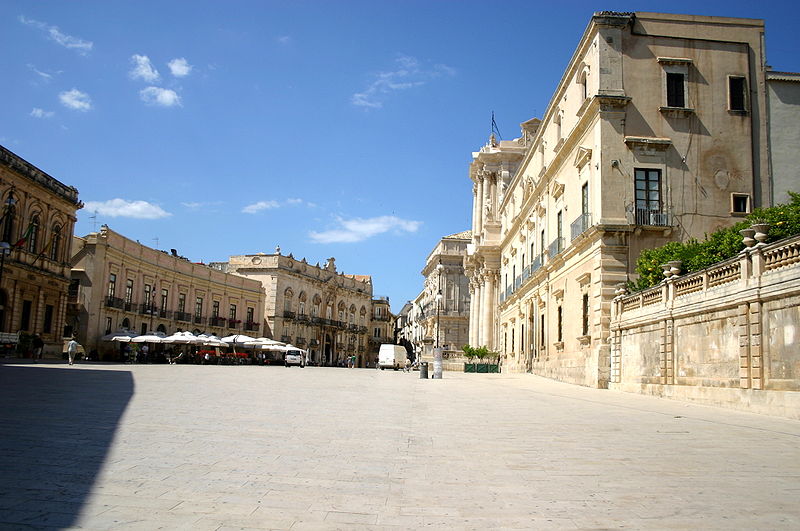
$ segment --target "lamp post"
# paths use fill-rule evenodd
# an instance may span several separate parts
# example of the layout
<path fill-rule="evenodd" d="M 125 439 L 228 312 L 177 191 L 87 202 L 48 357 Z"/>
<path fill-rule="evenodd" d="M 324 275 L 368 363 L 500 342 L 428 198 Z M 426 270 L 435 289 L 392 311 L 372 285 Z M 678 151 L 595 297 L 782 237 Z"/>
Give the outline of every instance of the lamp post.
<path fill-rule="evenodd" d="M 441 282 L 441 278 L 444 267 L 439 258 L 439 262 L 436 268 L 437 272 L 437 293 L 435 297 L 436 305 L 436 331 L 433 366 L 433 379 L 442 379 L 443 359 L 442 349 L 439 342 L 440 330 L 440 314 L 442 297 Z"/>

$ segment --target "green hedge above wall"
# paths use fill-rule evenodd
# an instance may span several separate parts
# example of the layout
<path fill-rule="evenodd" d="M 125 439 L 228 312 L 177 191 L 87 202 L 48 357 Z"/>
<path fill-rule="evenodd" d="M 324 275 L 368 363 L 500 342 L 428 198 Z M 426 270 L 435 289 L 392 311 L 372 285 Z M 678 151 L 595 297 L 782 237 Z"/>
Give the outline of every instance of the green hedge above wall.
<path fill-rule="evenodd" d="M 682 263 L 682 273 L 689 273 L 707 268 L 713 264 L 736 256 L 744 247 L 740 230 L 745 229 L 756 223 L 766 223 L 770 225 L 767 242 L 769 242 L 800 234 L 800 194 L 790 192 L 790 203 L 768 208 L 757 208 L 741 222 L 706 236 L 703 241 L 692 239 L 682 242 L 671 242 L 661 247 L 643 250 L 637 259 L 635 271 L 639 276 L 637 281 L 628 283 L 628 288 L 633 291 L 639 291 L 659 284 L 663 279 L 661 264 L 679 259 Z"/>

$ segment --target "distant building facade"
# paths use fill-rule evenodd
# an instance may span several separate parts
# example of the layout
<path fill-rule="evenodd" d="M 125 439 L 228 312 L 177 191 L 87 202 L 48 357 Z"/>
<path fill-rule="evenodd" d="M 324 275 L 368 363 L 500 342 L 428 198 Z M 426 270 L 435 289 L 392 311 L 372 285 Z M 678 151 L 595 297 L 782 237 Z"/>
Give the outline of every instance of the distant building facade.
<path fill-rule="evenodd" d="M 467 247 L 471 240 L 471 230 L 458 233 L 443 237 L 428 256 L 424 267 L 421 272 L 424 277 L 424 287 L 409 309 L 402 334 L 414 345 L 414 351 L 423 359 L 432 357 L 432 349 L 438 346 L 442 348 L 446 358 L 457 364 L 463 352 L 461 348 L 469 342 L 469 315 L 470 303 L 469 282 L 464 271 L 464 259 Z"/>
<path fill-rule="evenodd" d="M 800 193 L 800 125 L 800 73 L 768 71 L 766 73 L 769 114 L 769 140 L 770 172 L 773 177 L 772 193 L 773 197 L 773 204 L 789 203 L 789 192 Z"/>
<path fill-rule="evenodd" d="M 365 275 L 347 275 L 337 271 L 334 258 L 330 258 L 323 266 L 309 264 L 305 259 L 297 260 L 291 254 L 283 256 L 278 248 L 275 254 L 232 255 L 227 262 L 212 262 L 212 267 L 259 281 L 267 294 L 263 316 L 274 338 L 308 350 L 311 362 L 322 365 L 340 365 L 349 357 L 355 356 L 357 367 L 366 367 L 373 363 L 381 342 L 393 342 L 392 319 L 388 299 L 380 298 L 373 299 L 372 277 Z"/>
<path fill-rule="evenodd" d="M 2 203 L 2 218 L 0 222 L 0 254 L 4 253 L 0 261 L 0 332 L 11 333 L 39 334 L 45 343 L 44 355 L 61 355 L 70 276 L 69 259 L 69 246 L 76 220 L 76 212 L 82 207 L 76 188 L 65 185 L 0 145 L 0 199 Z"/>
<path fill-rule="evenodd" d="M 204 264 L 193 263 L 177 254 L 153 249 L 131 240 L 103 225 L 99 231 L 73 240 L 70 295 L 71 309 L 69 322 L 87 353 L 96 349 L 101 358 L 113 359 L 120 345 L 100 340 L 104 336 L 120 329 L 126 329 L 140 334 L 162 332 L 168 335 L 178 331 L 202 332 L 222 336 L 237 334 L 260 336 L 265 328 L 263 322 L 265 295 L 260 282 L 219 271 Z"/>
<path fill-rule="evenodd" d="M 771 200 L 767 142 L 767 102 L 763 20 L 659 14 L 602 12 L 593 15 L 542 118 L 524 122 L 519 139 L 498 143 L 493 137 L 475 156 L 469 172 L 473 183 L 473 238 L 465 265 L 473 287 L 471 341 L 502 353 L 504 370 L 530 372 L 577 384 L 607 388 L 610 368 L 610 309 L 616 286 L 633 278 L 636 259 L 641 251 L 674 240 L 697 238 L 732 224 L 758 206 L 768 206 Z"/>

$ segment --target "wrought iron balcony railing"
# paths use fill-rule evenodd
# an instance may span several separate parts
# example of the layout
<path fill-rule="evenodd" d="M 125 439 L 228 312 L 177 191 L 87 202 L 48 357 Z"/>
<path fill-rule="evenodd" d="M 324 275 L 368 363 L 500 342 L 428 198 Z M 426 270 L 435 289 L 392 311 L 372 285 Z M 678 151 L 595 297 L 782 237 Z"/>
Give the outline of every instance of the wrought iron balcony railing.
<path fill-rule="evenodd" d="M 579 215 L 572 223 L 571 226 L 571 239 L 575 240 L 574 239 L 587 230 L 591 227 L 591 214 L 587 213 Z"/>
<path fill-rule="evenodd" d="M 561 253 L 565 249 L 564 242 L 564 237 L 558 237 L 550 244 L 548 249 L 549 253 L 549 256 L 551 259 Z"/>
<path fill-rule="evenodd" d="M 123 299 L 116 297 L 107 296 L 105 299 L 105 306 L 107 307 L 121 309 L 124 307 L 124 303 Z"/>
<path fill-rule="evenodd" d="M 639 226 L 645 226 L 668 227 L 672 226 L 673 220 L 672 212 L 667 209 L 653 209 L 634 207 L 632 204 L 626 210 L 626 216 L 629 224 Z"/>

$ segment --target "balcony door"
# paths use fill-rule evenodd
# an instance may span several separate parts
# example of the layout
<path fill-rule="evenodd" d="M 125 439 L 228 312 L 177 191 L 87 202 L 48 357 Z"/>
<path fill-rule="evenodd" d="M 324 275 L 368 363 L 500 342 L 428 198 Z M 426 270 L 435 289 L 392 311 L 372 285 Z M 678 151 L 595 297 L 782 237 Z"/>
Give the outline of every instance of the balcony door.
<path fill-rule="evenodd" d="M 661 170 L 657 169 L 635 169 L 635 187 L 636 207 L 637 211 L 660 212 L 662 208 L 661 181 Z"/>

